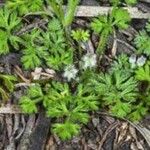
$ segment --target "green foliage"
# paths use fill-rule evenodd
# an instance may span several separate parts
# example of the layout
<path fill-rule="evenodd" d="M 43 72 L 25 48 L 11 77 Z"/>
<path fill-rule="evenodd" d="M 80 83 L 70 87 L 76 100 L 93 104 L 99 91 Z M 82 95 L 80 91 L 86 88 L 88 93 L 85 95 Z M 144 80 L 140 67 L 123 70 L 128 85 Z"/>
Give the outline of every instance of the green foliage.
<path fill-rule="evenodd" d="M 136 80 L 142 81 L 146 81 L 150 82 L 150 65 L 148 64 L 144 65 L 143 67 L 139 67 L 135 72 L 136 75 L 134 76 L 138 79 Z"/>
<path fill-rule="evenodd" d="M 10 50 L 10 45 L 15 49 L 19 50 L 19 43 L 23 42 L 22 41 L 21 38 L 15 35 L 14 32 L 18 27 L 21 23 L 21 19 L 17 17 L 17 12 L 15 11 L 11 12 L 11 11 L 4 7 L 0 9 L 0 42 L 1 40 L 0 45 L 0 55 L 3 54 L 7 54 Z"/>
<path fill-rule="evenodd" d="M 146 28 L 147 32 L 150 32 L 150 20 L 149 20 L 146 25 Z"/>
<path fill-rule="evenodd" d="M 124 2 L 129 5 L 133 5 L 137 3 L 138 0 L 111 0 L 111 3 L 116 6 L 120 5 L 123 1 Z"/>
<path fill-rule="evenodd" d="M 146 106 L 146 108 L 143 104 L 143 102 L 139 103 L 138 105 L 134 105 L 133 107 L 133 111 L 132 112 L 129 116 L 129 119 L 135 122 L 136 121 L 138 121 L 142 119 L 142 117 L 146 115 L 148 111 L 148 107 L 150 106 Z"/>
<path fill-rule="evenodd" d="M 134 59 L 129 59 L 127 55 L 123 54 L 116 57 L 108 69 L 103 67 L 99 62 L 99 57 L 94 53 L 87 53 L 82 51 L 81 43 L 87 42 L 90 36 L 89 31 L 81 29 L 74 30 L 70 33 L 70 26 L 73 21 L 76 8 L 80 1 L 78 0 L 67 0 L 67 6 L 64 11 L 64 0 L 32 0 L 8 0 L 5 7 L 0 8 L 0 55 L 9 53 L 12 50 L 17 50 L 21 49 L 21 61 L 25 69 L 34 69 L 39 66 L 43 67 L 46 71 L 45 67 L 55 70 L 61 81 L 43 81 L 47 83 L 35 84 L 28 88 L 25 94 L 21 97 L 19 102 L 23 112 L 30 114 L 37 113 L 39 109 L 44 109 L 47 116 L 53 118 L 52 131 L 53 133 L 58 135 L 61 139 L 66 140 L 78 134 L 83 124 L 87 124 L 90 117 L 88 112 L 95 111 L 101 108 L 106 109 L 114 115 L 121 118 L 125 117 L 135 121 L 140 119 L 149 112 L 150 102 L 150 63 L 147 61 L 150 54 L 150 38 L 149 34 L 150 30 L 150 23 L 148 22 L 145 30 L 139 32 L 134 41 L 136 46 L 138 55 L 135 55 Z M 93 19 L 91 26 L 92 30 L 97 34 L 101 36 L 97 50 L 97 54 L 103 54 L 108 40 L 109 36 L 118 30 L 127 29 L 131 20 L 128 11 L 119 7 L 125 4 L 130 5 L 136 4 L 137 0 L 110 0 L 113 4 L 113 8 L 108 15 L 99 16 Z M 4 100 L 8 100 L 10 94 L 14 89 L 14 83 L 17 79 L 13 76 L 0 74 L 0 97 Z M 34 29 L 30 29 L 30 23 L 35 21 L 28 13 L 33 15 L 36 11 L 38 14 L 38 18 L 43 18 L 40 14 L 49 14 L 46 18 L 50 22 L 39 27 L 39 26 Z M 27 25 L 25 33 L 19 37 L 17 33 L 21 26 L 23 22 Z M 74 44 L 71 36 L 76 42 L 78 47 L 75 51 L 72 46 Z M 17 15 L 24 16 L 23 19 L 28 21 L 22 21 Z M 105 73 L 100 72 L 100 68 L 107 70 Z M 133 70 L 131 62 L 133 62 L 136 66 Z M 69 81 L 68 83 L 64 83 L 65 79 Z M 138 54 L 143 54 L 142 56 Z"/>
<path fill-rule="evenodd" d="M 150 54 L 150 44 L 149 40 L 150 42 L 150 37 L 145 30 L 141 31 L 140 31 L 136 36 L 134 40 L 134 42 L 137 48 L 137 53 L 140 54 L 145 54 L 149 56 Z"/>
<path fill-rule="evenodd" d="M 47 65 L 52 68 L 57 70 L 61 68 L 65 65 L 71 64 L 73 59 L 73 49 L 68 45 L 67 44 L 67 40 L 65 36 L 65 33 L 60 22 L 56 19 L 54 18 L 50 23 L 49 21 L 48 28 L 48 32 L 42 32 L 42 36 L 40 37 L 41 43 L 42 41 L 45 48 L 48 51 L 49 55 L 46 59 L 45 57 Z"/>
<path fill-rule="evenodd" d="M 84 31 L 83 29 L 79 29 L 77 30 L 73 30 L 71 35 L 73 38 L 75 40 L 79 42 L 81 41 L 86 42 L 88 40 L 90 35 L 89 36 L 89 31 L 88 30 Z"/>
<path fill-rule="evenodd" d="M 110 112 L 114 115 L 120 118 L 127 117 L 128 115 L 131 111 L 132 105 L 128 102 L 122 102 L 121 101 L 117 102 L 114 106 L 111 107 L 110 105 Z"/>
<path fill-rule="evenodd" d="M 82 84 L 80 84 L 75 92 L 76 93 L 72 93 L 68 84 L 66 83 L 54 82 L 54 81 L 50 84 L 46 85 L 46 87 L 42 88 L 38 85 L 29 88 L 26 96 L 23 96 L 20 100 L 21 107 L 25 113 L 30 113 L 28 114 L 37 112 L 37 104 L 42 104 L 46 111 L 48 116 L 52 118 L 57 118 L 63 120 L 53 125 L 53 132 L 63 139 L 67 139 L 75 135 L 80 132 L 79 131 L 80 127 L 79 124 L 85 124 L 88 122 L 89 118 L 88 111 L 96 110 L 98 109 L 98 105 L 97 98 L 94 94 L 90 94 Z M 69 127 L 68 131 L 66 129 Z"/>
<path fill-rule="evenodd" d="M 29 47 L 25 47 L 27 48 L 23 50 L 23 55 L 21 60 L 23 64 L 25 69 L 33 69 L 41 65 L 42 63 L 41 57 L 42 58 L 47 54 L 44 50 L 44 49 L 40 47 L 36 47 L 29 45 L 27 46 Z"/>
<path fill-rule="evenodd" d="M 42 63 L 42 59 L 48 55 L 46 51 L 43 46 L 38 45 L 37 41 L 36 40 L 40 35 L 41 31 L 37 29 L 33 30 L 32 29 L 31 33 L 25 35 L 24 38 L 25 42 L 24 46 L 25 44 L 25 49 L 23 49 L 23 55 L 21 59 L 21 60 L 23 64 L 25 69 L 34 69 L 36 67 L 40 66 Z"/>
<path fill-rule="evenodd" d="M 120 29 L 127 29 L 129 25 L 129 23 L 131 20 L 129 13 L 125 10 L 120 8 L 114 8 L 112 11 L 112 15 L 111 13 L 112 17 L 111 15 L 113 21 L 113 25 L 114 25 Z"/>
<path fill-rule="evenodd" d="M 14 88 L 14 83 L 16 80 L 16 78 L 14 76 L 10 75 L 8 75 L 0 74 L 0 84 L 1 82 L 0 89 L 0 97 L 1 97 L 3 101 L 5 101 L 9 99 L 9 94 L 13 92 Z"/>
<path fill-rule="evenodd" d="M 127 55 L 126 54 L 122 54 L 120 55 L 113 61 L 111 65 L 110 72 L 115 72 L 121 70 L 122 70 L 122 73 L 125 74 L 130 74 L 132 71 L 129 63 L 129 59 Z"/>
<path fill-rule="evenodd" d="M 22 96 L 20 100 L 20 105 L 23 111 L 24 112 L 29 114 L 36 113 L 38 111 L 37 107 L 37 103 L 38 103 L 43 100 L 43 98 L 44 96 L 41 88 L 40 85 L 34 85 L 36 86 L 31 86 L 28 90 L 26 96 Z"/>
<path fill-rule="evenodd" d="M 49 23 L 48 26 L 47 32 L 42 31 L 44 30 L 36 29 L 31 31 L 31 33 L 25 35 L 24 38 L 26 42 L 24 44 L 26 48 L 23 51 L 22 61 L 25 68 L 26 69 L 33 69 L 36 67 L 43 65 L 44 63 L 50 67 L 57 70 L 61 69 L 64 66 L 68 64 L 71 64 L 73 59 L 73 49 L 67 45 L 65 34 L 61 24 L 58 19 L 53 18 Z"/>
<path fill-rule="evenodd" d="M 109 74 L 107 73 L 98 75 L 93 79 L 91 79 L 91 84 L 95 91 L 101 98 L 104 106 L 108 106 L 111 112 L 112 113 L 117 116 L 122 118 L 127 116 L 131 110 L 132 103 L 136 100 L 137 94 L 137 84 L 136 80 L 132 77 L 124 75 L 122 72 L 123 71 L 116 71 L 116 72 Z"/>
<path fill-rule="evenodd" d="M 138 0 L 125 0 L 126 3 L 130 5 L 136 4 Z"/>
<path fill-rule="evenodd" d="M 73 134 L 74 136 L 77 135 L 79 130 L 80 130 L 80 126 L 77 124 L 72 123 L 68 122 L 66 122 L 62 124 L 61 123 L 57 123 L 53 125 L 53 132 L 58 135 L 59 135 L 62 140 L 71 139 Z"/>
<path fill-rule="evenodd" d="M 21 97 L 20 102 L 21 110 L 22 108 L 23 112 L 30 114 L 35 113 L 37 112 L 37 108 L 35 102 L 31 100 L 31 99 L 26 96 L 22 96 L 24 97 Z"/>
<path fill-rule="evenodd" d="M 75 11 L 77 6 L 78 5 L 80 0 L 68 0 L 67 12 L 66 10 L 67 14 L 66 12 L 64 20 L 64 25 L 65 27 L 70 25 L 72 23 L 74 16 Z"/>
<path fill-rule="evenodd" d="M 63 27 L 68 27 L 72 22 L 74 18 L 74 14 L 77 6 L 79 2 L 79 0 L 68 0 L 68 2 L 66 12 L 64 12 L 63 7 L 63 1 L 61 0 L 57 1 L 59 0 L 53 1 L 55 0 L 48 0 L 49 5 L 50 5 L 53 12 L 59 19 L 63 25 Z"/>
<path fill-rule="evenodd" d="M 18 11 L 20 15 L 22 15 L 26 14 L 30 12 L 34 12 L 42 10 L 44 5 L 44 1 L 42 0 L 7 0 L 6 5 L 9 9 L 13 10 L 17 10 Z"/>
<path fill-rule="evenodd" d="M 91 22 L 91 27 L 94 31 L 96 33 L 101 35 L 101 37 L 98 48 L 97 49 L 98 53 L 102 54 L 105 48 L 108 37 L 108 36 L 114 32 L 116 28 L 121 29 L 126 29 L 128 27 L 128 23 L 129 23 L 131 19 L 129 13 L 125 10 L 121 8 L 114 7 L 111 13 L 107 14 L 109 15 L 99 16 L 98 18 L 94 18 L 92 24 Z"/>

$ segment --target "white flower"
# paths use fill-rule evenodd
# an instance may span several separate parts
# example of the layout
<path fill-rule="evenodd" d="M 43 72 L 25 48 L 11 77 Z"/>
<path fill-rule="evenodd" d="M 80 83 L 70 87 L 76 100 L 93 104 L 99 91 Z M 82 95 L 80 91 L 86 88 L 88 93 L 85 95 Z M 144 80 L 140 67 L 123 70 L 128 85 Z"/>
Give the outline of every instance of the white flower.
<path fill-rule="evenodd" d="M 132 54 L 129 59 L 129 63 L 134 64 L 136 63 L 136 55 L 134 54 Z"/>
<path fill-rule="evenodd" d="M 96 54 L 91 54 L 89 53 L 87 54 L 82 57 L 82 65 L 83 69 L 91 68 L 96 67 L 97 62 L 96 58 Z"/>
<path fill-rule="evenodd" d="M 68 81 L 71 81 L 71 79 L 75 79 L 78 72 L 78 71 L 75 67 L 74 65 L 70 65 L 66 67 L 64 71 L 63 76 L 65 79 L 66 77 Z"/>
<path fill-rule="evenodd" d="M 133 54 L 129 57 L 129 63 L 131 64 L 131 68 L 135 68 L 136 66 L 136 56 L 137 55 Z"/>
<path fill-rule="evenodd" d="M 146 61 L 146 57 L 142 56 L 138 58 L 137 61 L 137 65 L 140 67 L 144 65 Z"/>

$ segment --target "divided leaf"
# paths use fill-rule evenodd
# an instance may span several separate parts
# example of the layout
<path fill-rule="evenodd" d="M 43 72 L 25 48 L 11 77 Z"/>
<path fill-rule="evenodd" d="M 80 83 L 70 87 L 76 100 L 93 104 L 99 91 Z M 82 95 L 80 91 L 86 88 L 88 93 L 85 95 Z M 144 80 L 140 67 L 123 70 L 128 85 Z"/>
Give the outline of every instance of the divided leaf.
<path fill-rule="evenodd" d="M 91 90 L 96 89 L 94 90 L 97 94 L 102 99 L 103 103 L 102 104 L 109 107 L 111 112 L 117 116 L 120 117 L 125 117 L 130 112 L 129 110 L 131 109 L 125 109 L 129 106 L 130 106 L 129 104 L 133 103 L 136 99 L 138 94 L 137 91 L 137 81 L 132 77 L 122 74 L 122 71 L 117 71 L 110 74 L 106 73 L 107 74 L 101 74 L 94 77 L 96 78 L 92 79 L 89 85 L 91 89 Z M 124 108 L 122 107 L 123 105 L 124 107 Z"/>
<path fill-rule="evenodd" d="M 9 9 L 14 10 L 12 11 L 16 10 L 18 11 L 20 15 L 22 15 L 26 14 L 30 12 L 34 12 L 39 11 L 43 9 L 44 4 L 42 0 L 7 0 L 6 5 Z"/>
<path fill-rule="evenodd" d="M 136 76 L 135 74 L 135 77 L 138 79 L 136 80 L 142 81 L 146 81 L 150 82 L 150 68 L 149 64 L 144 65 L 146 66 L 140 67 L 135 71 Z"/>
<path fill-rule="evenodd" d="M 99 54 L 103 54 L 104 51 L 106 46 L 106 43 L 110 34 L 111 34 L 117 29 L 115 28 L 122 29 L 126 29 L 128 27 L 129 23 L 131 20 L 131 18 L 127 10 L 121 8 L 115 7 L 114 7 L 112 11 L 107 15 L 100 16 L 96 18 L 94 18 L 92 24 L 91 22 L 91 27 L 94 32 L 100 34 L 101 37 L 100 38 L 99 44 L 97 50 L 97 51 Z"/>
<path fill-rule="evenodd" d="M 113 18 L 114 19 L 113 24 L 115 25 L 120 29 L 127 29 L 129 25 L 129 23 L 131 20 L 130 14 L 129 14 L 127 10 L 120 8 L 114 8 L 112 11 L 111 18 Z"/>
<path fill-rule="evenodd" d="M 2 100 L 4 100 L 5 101 L 9 99 L 9 94 L 13 92 L 14 88 L 14 83 L 17 79 L 13 76 L 12 75 L 8 75 L 0 74 L 0 84 L 1 82 L 0 89 L 0 94 L 2 98 Z"/>
<path fill-rule="evenodd" d="M 7 54 L 10 50 L 10 44 L 14 49 L 18 50 L 19 48 L 19 43 L 22 43 L 22 39 L 14 34 L 14 31 L 19 27 L 21 23 L 21 19 L 18 17 L 17 18 L 17 13 L 16 11 L 12 12 L 5 7 L 4 7 L 0 9 L 0 42 L 1 40 L 0 47 L 0 54 Z"/>
<path fill-rule="evenodd" d="M 72 136 L 74 136 L 78 134 L 80 129 L 80 126 L 77 124 L 72 123 L 68 122 L 64 122 L 66 123 L 58 123 L 53 125 L 53 129 L 52 129 L 55 134 L 59 135 L 59 136 L 62 140 L 66 140 L 72 138 Z"/>
<path fill-rule="evenodd" d="M 29 98 L 27 96 L 23 96 L 22 98 L 21 96 L 20 102 L 20 106 L 23 111 L 24 112 L 30 114 L 38 112 L 37 111 L 37 107 L 34 101 L 33 101 Z"/>
<path fill-rule="evenodd" d="M 150 42 L 150 37 L 146 32 L 145 30 L 141 31 L 140 31 L 138 35 L 137 34 L 134 40 L 134 42 L 137 48 L 137 53 L 141 54 L 145 54 L 149 56 L 150 54 L 150 44 L 149 40 Z"/>

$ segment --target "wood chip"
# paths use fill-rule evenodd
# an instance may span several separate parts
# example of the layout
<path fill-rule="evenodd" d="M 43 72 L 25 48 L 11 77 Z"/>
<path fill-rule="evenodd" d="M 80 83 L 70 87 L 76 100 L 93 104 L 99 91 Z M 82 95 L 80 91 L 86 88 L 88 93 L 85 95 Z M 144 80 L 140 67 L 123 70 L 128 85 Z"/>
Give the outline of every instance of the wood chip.
<path fill-rule="evenodd" d="M 4 106 L 0 107 L 0 114 L 18 114 L 22 113 L 22 112 L 19 107 L 20 106 L 12 105 L 6 105 L 8 106 Z"/>
<path fill-rule="evenodd" d="M 91 6 L 78 6 L 76 14 L 77 17 L 92 17 L 100 15 L 108 14 L 108 11 L 109 13 L 112 9 L 112 7 L 107 7 Z M 124 9 L 128 10 L 129 14 L 130 12 L 131 18 L 146 19 L 150 18 L 150 13 L 144 13 L 140 11 L 139 11 L 137 7 L 124 7 Z"/>

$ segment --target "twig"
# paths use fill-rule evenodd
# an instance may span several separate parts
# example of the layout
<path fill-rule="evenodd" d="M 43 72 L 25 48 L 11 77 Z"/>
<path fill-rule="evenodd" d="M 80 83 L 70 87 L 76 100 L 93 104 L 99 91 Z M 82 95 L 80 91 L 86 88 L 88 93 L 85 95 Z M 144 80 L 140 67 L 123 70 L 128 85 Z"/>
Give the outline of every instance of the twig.
<path fill-rule="evenodd" d="M 135 128 L 139 131 L 146 141 L 149 146 L 150 146 L 150 130 L 149 130 L 141 125 L 142 124 L 137 124 L 130 122 L 132 121 L 126 120 L 127 121 Z"/>
<path fill-rule="evenodd" d="M 137 50 L 135 48 L 126 42 L 119 39 L 116 39 L 116 41 L 123 44 L 131 50 L 133 51 Z"/>
<path fill-rule="evenodd" d="M 133 123 L 130 121 L 124 118 L 121 119 L 125 121 L 126 121 L 132 125 L 132 126 L 136 128 L 139 133 L 141 133 L 141 134 L 144 138 L 149 146 L 150 146 L 150 130 L 149 130 L 141 125 L 142 124 L 137 124 Z M 112 115 L 104 112 L 98 112 L 96 113 L 103 115 L 107 115 L 109 116 L 116 117 Z"/>
<path fill-rule="evenodd" d="M 99 143 L 100 143 L 98 149 L 99 150 L 101 150 L 104 142 L 105 142 L 106 139 L 108 134 L 113 130 L 119 125 L 119 122 L 117 121 L 115 122 L 108 127 L 103 136 L 103 137 Z"/>
<path fill-rule="evenodd" d="M 116 56 L 117 46 L 117 45 L 116 32 L 114 30 L 114 38 L 113 47 L 111 53 L 112 51 L 112 56 L 115 57 Z"/>
<path fill-rule="evenodd" d="M 27 87 L 34 86 L 36 84 L 34 83 L 28 83 L 22 82 L 24 83 L 19 83 L 15 84 L 15 88 L 23 87 Z"/>
<path fill-rule="evenodd" d="M 35 119 L 36 119 L 35 115 L 30 115 L 29 118 L 28 122 L 27 122 L 25 130 L 23 135 L 19 143 L 19 145 L 17 149 L 20 150 L 28 150 L 30 143 L 30 137 L 35 124 Z"/>
<path fill-rule="evenodd" d="M 30 83 L 30 80 L 26 79 L 23 75 L 23 73 L 21 69 L 20 70 L 19 66 L 15 66 L 14 69 L 15 73 L 26 83 Z"/>
<path fill-rule="evenodd" d="M 21 115 L 21 116 L 22 129 L 21 130 L 15 138 L 15 140 L 17 140 L 21 137 L 25 130 L 26 126 L 24 115 Z"/>
<path fill-rule="evenodd" d="M 77 17 L 92 17 L 100 15 L 108 14 L 112 9 L 112 7 L 107 7 L 91 6 L 78 6 L 76 14 Z M 130 14 L 132 18 L 145 19 L 146 19 L 150 18 L 150 13 L 144 13 L 140 11 L 139 11 L 137 7 L 124 7 L 124 9 L 128 10 L 128 11 Z"/>

